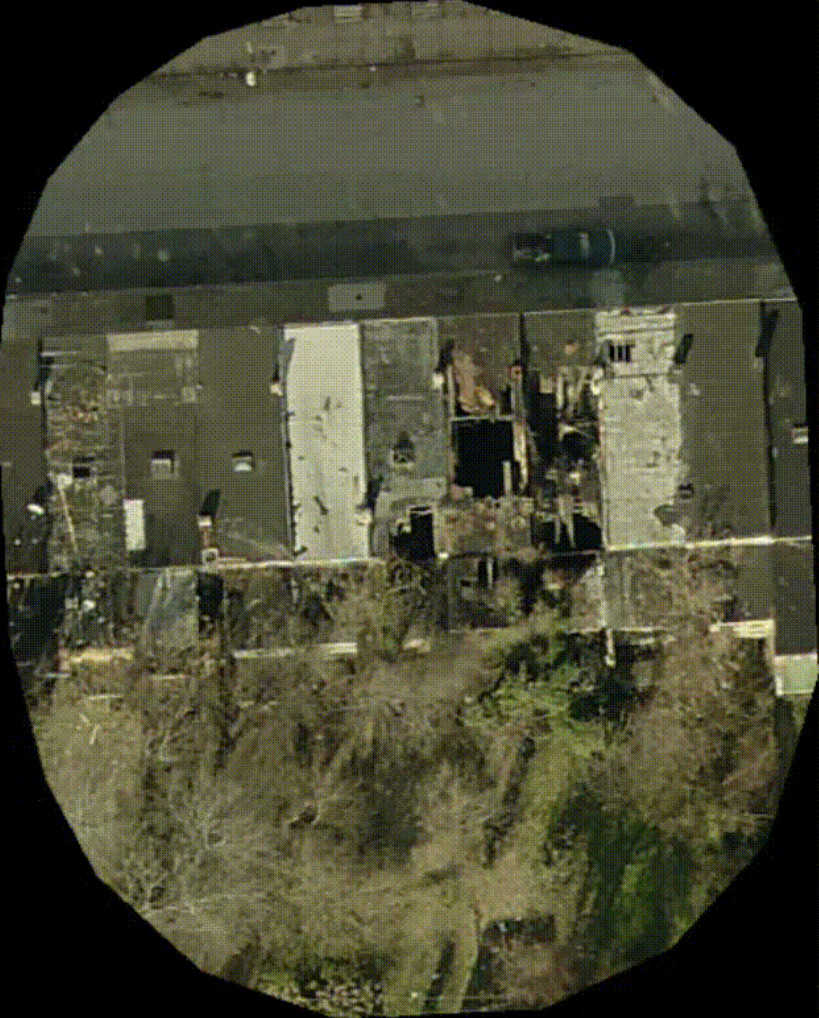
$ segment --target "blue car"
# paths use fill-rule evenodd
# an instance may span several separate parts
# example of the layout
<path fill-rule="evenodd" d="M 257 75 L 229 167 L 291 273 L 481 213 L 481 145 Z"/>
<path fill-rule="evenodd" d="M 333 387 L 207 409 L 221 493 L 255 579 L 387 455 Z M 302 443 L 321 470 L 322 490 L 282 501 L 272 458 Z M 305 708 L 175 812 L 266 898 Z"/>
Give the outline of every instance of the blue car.
<path fill-rule="evenodd" d="M 605 267 L 614 264 L 616 256 L 616 243 L 613 231 L 607 228 L 587 229 L 574 229 L 555 230 L 540 234 L 515 234 L 512 239 L 512 264 L 581 264 L 593 267 Z"/>

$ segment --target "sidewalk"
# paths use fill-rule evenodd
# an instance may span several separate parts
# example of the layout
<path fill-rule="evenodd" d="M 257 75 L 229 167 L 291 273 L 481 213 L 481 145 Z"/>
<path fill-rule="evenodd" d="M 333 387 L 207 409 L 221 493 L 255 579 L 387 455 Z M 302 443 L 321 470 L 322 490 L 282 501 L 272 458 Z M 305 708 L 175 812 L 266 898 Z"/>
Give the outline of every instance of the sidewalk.
<path fill-rule="evenodd" d="M 309 7 L 205 39 L 157 70 L 157 75 L 265 72 L 310 67 L 364 66 L 501 59 L 553 58 L 600 55 L 622 55 L 621 51 L 605 44 L 470 4 L 443 0 L 439 3 L 395 3 Z"/>

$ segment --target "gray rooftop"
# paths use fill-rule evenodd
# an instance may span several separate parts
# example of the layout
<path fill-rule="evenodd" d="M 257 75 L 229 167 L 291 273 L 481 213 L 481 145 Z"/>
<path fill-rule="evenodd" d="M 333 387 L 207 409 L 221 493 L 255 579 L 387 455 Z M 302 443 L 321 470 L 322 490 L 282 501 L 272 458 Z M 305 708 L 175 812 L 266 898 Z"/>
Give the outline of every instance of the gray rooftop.
<path fill-rule="evenodd" d="M 776 651 L 777 655 L 790 654 L 802 654 L 817 649 L 816 599 L 813 544 L 808 541 L 777 541 L 773 549 L 774 595 L 774 606 L 776 623 Z"/>
<path fill-rule="evenodd" d="M 680 374 L 683 440 L 681 453 L 685 468 L 685 480 L 693 486 L 693 494 L 686 507 L 691 519 L 687 529 L 689 538 L 750 537 L 770 533 L 767 441 L 761 363 L 754 355 L 759 333 L 759 313 L 757 301 L 677 306 L 676 338 L 690 333 L 693 341 Z"/>
<path fill-rule="evenodd" d="M 432 387 L 432 382 L 439 355 L 438 323 L 432 318 L 411 319 L 367 321 L 361 322 L 361 352 L 364 376 L 364 426 L 368 477 L 384 479 L 375 508 L 374 551 L 381 553 L 387 549 L 389 527 L 399 519 L 406 519 L 410 506 L 436 504 L 445 493 L 448 470 L 448 448 L 442 392 Z M 402 432 L 411 444 L 409 455 L 396 455 L 396 447 Z"/>
<path fill-rule="evenodd" d="M 785 537 L 811 536 L 812 531 L 811 482 L 808 444 L 794 441 L 794 426 L 807 423 L 806 369 L 802 314 L 798 304 L 792 301 L 779 301 L 766 304 L 766 312 L 777 312 L 776 325 L 772 339 L 768 361 L 767 379 L 773 459 L 773 481 L 776 534 Z"/>
<path fill-rule="evenodd" d="M 628 312 L 598 312 L 595 317 L 597 340 L 602 347 L 630 345 L 632 351 L 630 362 L 611 363 L 608 376 L 600 382 L 599 414 L 604 545 L 610 549 L 680 541 L 685 537 L 682 528 L 659 518 L 655 510 L 673 500 L 681 472 L 679 455 L 682 442 L 680 415 L 679 386 L 667 375 L 674 349 L 674 313 L 668 310 L 641 309 Z"/>
<path fill-rule="evenodd" d="M 144 500 L 146 548 L 141 554 L 140 564 L 148 567 L 196 563 L 199 556 L 198 509 L 201 499 L 198 465 L 197 376 L 197 334 L 194 330 L 111 334 L 107 337 L 108 357 L 108 402 L 112 419 L 119 418 L 122 436 L 122 467 L 125 498 Z M 152 475 L 152 460 L 156 452 L 172 452 L 175 459 L 174 476 L 158 478 Z"/>
<path fill-rule="evenodd" d="M 196 406 L 179 404 L 159 407 L 143 406 L 126 407 L 123 411 L 124 497 L 144 500 L 147 546 L 139 563 L 147 567 L 192 564 L 199 560 L 199 539 L 197 516 L 201 495 L 198 479 L 198 454 Z M 166 478 L 152 477 L 151 464 L 153 453 L 164 450 L 173 451 L 176 463 L 175 477 Z"/>
<path fill-rule="evenodd" d="M 523 337 L 530 349 L 529 368 L 534 371 L 539 371 L 548 376 L 554 374 L 560 366 L 586 367 L 593 364 L 597 353 L 594 315 L 592 311 L 580 310 L 576 311 L 540 311 L 525 313 L 522 317 L 522 327 Z"/>
<path fill-rule="evenodd" d="M 733 592 L 735 596 L 729 620 L 733 622 L 766 620 L 771 618 L 773 613 L 773 560 L 774 550 L 772 545 L 743 545 L 732 547 L 727 555 L 736 565 L 736 576 Z"/>
<path fill-rule="evenodd" d="M 213 541 L 227 555 L 251 559 L 283 557 L 289 546 L 286 467 L 282 426 L 283 399 L 271 391 L 271 381 L 277 366 L 279 351 L 279 330 L 272 327 L 205 328 L 200 332 L 199 355 L 199 378 L 202 386 L 199 398 L 199 468 L 201 493 L 219 489 L 221 500 L 214 520 Z M 234 456 L 242 451 L 252 454 L 252 470 L 236 472 Z"/>

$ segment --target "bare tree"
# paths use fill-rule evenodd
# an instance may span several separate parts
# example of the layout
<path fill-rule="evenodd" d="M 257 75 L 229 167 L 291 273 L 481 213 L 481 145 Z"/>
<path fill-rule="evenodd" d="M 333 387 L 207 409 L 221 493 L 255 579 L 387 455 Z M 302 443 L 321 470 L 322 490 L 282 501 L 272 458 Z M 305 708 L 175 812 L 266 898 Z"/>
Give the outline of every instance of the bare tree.
<path fill-rule="evenodd" d="M 683 838 L 693 845 L 717 845 L 725 832 L 751 834 L 763 827 L 767 818 L 756 809 L 773 777 L 776 760 L 772 726 L 773 686 L 759 647 L 714 627 L 721 615 L 721 604 L 731 584 L 731 563 L 724 562 L 724 553 L 709 555 L 683 551 L 663 564 L 648 555 L 636 570 L 645 582 L 636 586 L 638 606 L 646 609 L 649 596 L 661 604 L 668 635 L 662 649 L 656 689 L 637 709 L 602 760 L 593 761 L 589 776 L 605 800 L 617 806 L 636 805 L 647 823 L 657 825 L 666 835 Z"/>
<path fill-rule="evenodd" d="M 294 927 L 296 914 L 288 900 L 292 893 L 292 877 L 277 846 L 276 832 L 248 808 L 243 791 L 232 784 L 202 780 L 192 785 L 176 775 L 167 791 L 165 802 L 169 823 L 168 837 L 160 844 L 153 830 L 142 830 L 130 853 L 122 860 L 120 878 L 136 911 L 207 972 L 219 972 L 228 961 L 256 938 L 269 936 L 276 922 Z"/>

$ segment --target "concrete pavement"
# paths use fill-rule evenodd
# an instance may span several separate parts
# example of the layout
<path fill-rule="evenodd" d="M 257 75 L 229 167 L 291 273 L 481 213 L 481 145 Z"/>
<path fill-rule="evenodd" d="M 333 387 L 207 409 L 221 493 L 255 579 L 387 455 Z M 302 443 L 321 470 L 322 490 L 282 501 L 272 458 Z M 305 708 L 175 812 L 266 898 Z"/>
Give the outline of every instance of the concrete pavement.
<path fill-rule="evenodd" d="M 733 148 L 692 110 L 674 98 L 668 107 L 656 101 L 656 84 L 636 60 L 556 60 L 513 73 L 404 78 L 344 84 L 336 71 L 322 85 L 281 78 L 251 90 L 238 81 L 220 88 L 220 96 L 203 98 L 197 82 L 149 81 L 122 96 L 77 145 L 50 179 L 30 225 L 29 236 L 56 237 L 147 231 L 241 228 L 253 224 L 288 224 L 524 212 L 602 209 L 605 215 L 662 204 L 672 219 L 686 206 L 702 202 L 719 211 L 726 202 L 753 210 L 753 198 L 741 164 Z"/>
<path fill-rule="evenodd" d="M 612 53 L 612 46 L 473 4 L 443 0 L 439 3 L 391 3 L 362 5 L 361 17 L 337 18 L 333 5 L 303 8 L 204 39 L 156 70 L 163 75 L 215 73 L 254 70 L 259 74 L 304 67 L 377 66 L 425 62 L 486 60 L 492 58 L 522 59 L 546 55 L 560 57 Z"/>

